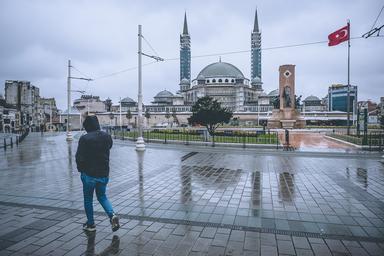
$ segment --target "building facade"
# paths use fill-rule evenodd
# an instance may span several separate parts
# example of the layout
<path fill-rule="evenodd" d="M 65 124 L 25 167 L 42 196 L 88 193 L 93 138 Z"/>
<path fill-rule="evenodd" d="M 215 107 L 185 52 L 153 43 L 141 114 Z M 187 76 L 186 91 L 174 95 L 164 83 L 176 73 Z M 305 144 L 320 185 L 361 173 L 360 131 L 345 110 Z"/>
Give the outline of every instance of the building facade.
<path fill-rule="evenodd" d="M 106 107 L 106 103 L 105 101 L 101 101 L 99 96 L 87 95 L 82 95 L 80 99 L 76 99 L 74 102 L 74 107 L 75 107 L 83 114 L 89 112 L 104 112 L 107 110 Z"/>
<path fill-rule="evenodd" d="M 348 104 L 348 86 L 346 85 L 339 84 L 335 84 L 331 86 L 330 86 L 328 90 L 328 110 L 331 111 L 340 111 L 347 112 L 348 110 L 347 108 Z M 357 102 L 357 86 L 351 86 L 353 85 L 349 86 L 349 110 L 350 114 L 356 110 Z"/>
<path fill-rule="evenodd" d="M 20 112 L 20 125 L 33 128 L 39 126 L 41 122 L 39 110 L 40 106 L 39 97 L 39 88 L 33 85 L 29 81 L 7 80 L 5 82 L 5 100 L 7 104 L 15 105 L 18 112 Z"/>

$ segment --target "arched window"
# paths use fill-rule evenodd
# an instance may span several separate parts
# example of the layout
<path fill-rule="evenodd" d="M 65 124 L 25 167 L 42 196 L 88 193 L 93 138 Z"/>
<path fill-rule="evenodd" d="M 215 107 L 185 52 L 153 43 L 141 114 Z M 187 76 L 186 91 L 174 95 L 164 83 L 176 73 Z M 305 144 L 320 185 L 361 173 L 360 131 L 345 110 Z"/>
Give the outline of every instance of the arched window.
<path fill-rule="evenodd" d="M 216 83 L 216 80 L 214 79 L 213 78 L 212 83 Z"/>
<path fill-rule="evenodd" d="M 209 83 L 209 80 L 206 80 L 206 83 Z"/>
<path fill-rule="evenodd" d="M 231 81 L 231 83 L 234 83 L 235 82 L 233 78 Z"/>
<path fill-rule="evenodd" d="M 225 83 L 228 83 L 229 82 L 228 79 L 225 79 Z"/>
<path fill-rule="evenodd" d="M 222 79 L 219 79 L 218 82 L 221 83 L 222 83 Z"/>

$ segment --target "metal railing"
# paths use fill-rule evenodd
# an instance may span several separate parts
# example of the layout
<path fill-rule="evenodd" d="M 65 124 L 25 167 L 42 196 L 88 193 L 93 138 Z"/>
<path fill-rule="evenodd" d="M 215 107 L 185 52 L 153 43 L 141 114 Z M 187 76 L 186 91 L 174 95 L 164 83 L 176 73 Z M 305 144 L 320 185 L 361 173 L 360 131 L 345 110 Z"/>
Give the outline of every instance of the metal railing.
<path fill-rule="evenodd" d="M 343 130 L 333 130 L 332 133 L 326 134 L 329 136 L 348 142 L 361 146 L 365 149 L 371 150 L 380 150 L 380 151 L 384 149 L 384 131 L 369 131 L 365 134 L 361 133 L 363 134 L 358 135 L 354 132 L 349 135 L 347 135 L 347 132 Z"/>
<path fill-rule="evenodd" d="M 273 145 L 278 149 L 280 144 L 277 131 L 264 131 L 260 130 L 256 131 L 222 130 L 218 131 L 212 136 L 203 130 L 195 130 L 173 129 L 168 130 L 166 129 L 148 129 L 143 131 L 143 137 L 146 143 L 154 142 L 167 143 L 181 143 L 187 145 L 197 143 L 211 144 L 214 147 L 216 143 L 225 144 L 233 144 L 240 145 L 245 148 L 250 145 L 264 144 Z M 114 138 L 127 139 L 135 141 L 139 135 L 137 130 L 129 131 L 111 130 L 110 133 Z"/>

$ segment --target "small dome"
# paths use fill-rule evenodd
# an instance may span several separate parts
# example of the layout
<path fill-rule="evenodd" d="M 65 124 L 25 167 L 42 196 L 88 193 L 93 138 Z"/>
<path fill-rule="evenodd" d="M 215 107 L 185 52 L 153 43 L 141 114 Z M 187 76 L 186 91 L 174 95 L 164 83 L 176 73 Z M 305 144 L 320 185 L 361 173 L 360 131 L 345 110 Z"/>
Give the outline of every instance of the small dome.
<path fill-rule="evenodd" d="M 166 90 L 164 90 L 160 92 L 154 97 L 164 97 L 162 98 L 167 97 L 173 97 L 173 94 L 170 92 Z"/>
<path fill-rule="evenodd" d="M 125 97 L 127 98 L 123 98 L 121 101 L 121 103 L 136 103 L 134 100 L 129 97 Z"/>
<path fill-rule="evenodd" d="M 279 89 L 276 89 L 272 91 L 267 95 L 270 97 L 280 96 L 279 95 Z"/>
<path fill-rule="evenodd" d="M 261 81 L 260 77 L 257 76 L 253 78 L 251 82 L 252 85 L 256 84 L 260 84 L 261 82 Z"/>
<path fill-rule="evenodd" d="M 190 81 L 188 79 L 184 78 L 180 81 L 181 86 L 182 85 L 189 85 L 190 83 Z"/>
<path fill-rule="evenodd" d="M 204 78 L 223 77 L 231 77 L 235 78 L 244 79 L 244 76 L 242 72 L 235 66 L 229 63 L 223 62 L 217 62 L 209 65 L 202 69 L 197 77 L 198 81 L 200 76 L 203 76 L 203 80 Z"/>
<path fill-rule="evenodd" d="M 318 97 L 311 95 L 307 97 L 303 100 L 306 101 L 320 101 L 320 99 Z"/>

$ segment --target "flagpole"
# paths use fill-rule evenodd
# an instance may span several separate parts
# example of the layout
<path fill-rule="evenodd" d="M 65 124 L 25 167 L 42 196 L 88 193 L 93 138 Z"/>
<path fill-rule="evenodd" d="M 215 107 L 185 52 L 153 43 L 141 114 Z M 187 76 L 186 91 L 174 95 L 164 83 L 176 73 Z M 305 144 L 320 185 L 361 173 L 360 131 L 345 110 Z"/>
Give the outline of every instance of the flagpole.
<path fill-rule="evenodd" d="M 348 29 L 348 75 L 347 92 L 347 135 L 350 135 L 350 23 L 349 19 L 347 23 Z"/>

